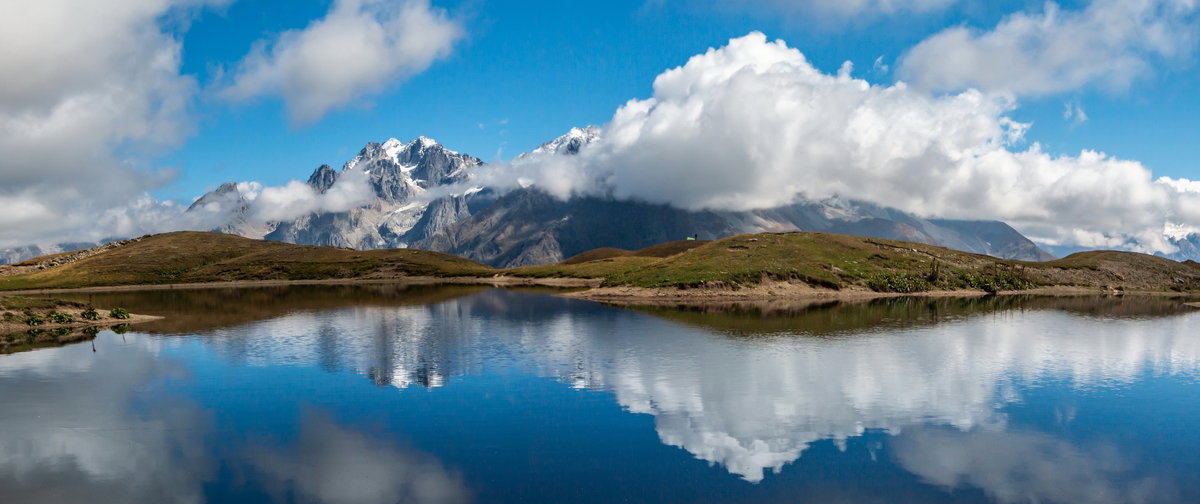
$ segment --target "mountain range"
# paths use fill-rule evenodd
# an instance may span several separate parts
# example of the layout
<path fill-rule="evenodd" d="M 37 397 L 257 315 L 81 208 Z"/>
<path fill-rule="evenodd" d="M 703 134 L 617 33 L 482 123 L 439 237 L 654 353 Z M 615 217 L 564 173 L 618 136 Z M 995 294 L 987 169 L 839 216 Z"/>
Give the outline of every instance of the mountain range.
<path fill-rule="evenodd" d="M 405 248 L 449 224 L 462 219 L 487 205 L 494 197 L 492 192 L 478 189 L 427 200 L 421 198 L 432 189 L 468 182 L 472 170 L 484 165 L 479 159 L 447 149 L 432 139 L 421 137 L 406 144 L 394 139 L 381 143 L 370 142 L 338 172 L 325 164 L 319 167 L 308 177 L 307 184 L 319 194 L 328 194 L 341 180 L 364 176 L 372 194 L 366 204 L 340 212 L 313 212 L 291 220 L 264 222 L 247 213 L 252 202 L 235 183 L 229 182 L 197 199 L 187 212 L 224 212 L 228 220 L 213 230 L 238 235 L 300 244 L 327 245 L 358 249 Z"/>
<path fill-rule="evenodd" d="M 214 231 L 292 243 L 362 249 L 413 247 L 455 254 L 496 267 L 507 267 L 554 263 L 590 249 L 602 247 L 637 249 L 658 243 L 690 237 L 710 239 L 751 232 L 819 231 L 918 242 L 1009 259 L 1044 261 L 1054 257 L 1004 222 L 928 219 L 890 208 L 849 199 L 802 201 L 781 207 L 748 211 L 686 210 L 666 205 L 586 195 L 561 200 L 533 186 L 504 190 L 471 184 L 489 166 L 474 156 L 450 150 L 433 139 L 421 137 L 406 143 L 395 139 L 369 144 L 338 170 L 324 164 L 313 170 L 306 183 L 317 195 L 337 197 L 341 181 L 366 181 L 371 194 L 350 209 L 314 210 L 293 218 L 267 221 L 253 212 L 254 193 L 230 181 L 194 200 L 187 213 L 219 215 Z M 522 156 L 574 156 L 602 135 L 598 127 L 576 128 Z M 85 243 L 46 247 L 35 246 L 0 251 L 0 261 L 12 262 L 43 253 L 86 247 Z M 1200 254 L 1200 236 L 1181 241 L 1180 260 Z"/>
<path fill-rule="evenodd" d="M 246 200 L 238 201 L 229 221 L 219 231 L 286 242 L 362 249 L 412 247 L 451 253 L 499 267 L 555 263 L 573 255 L 598 247 L 638 248 L 687 237 L 710 239 L 748 232 L 811 230 L 914 241 L 1013 259 L 1042 260 L 1053 258 L 1012 228 L 998 221 L 927 220 L 896 210 L 854 201 L 803 202 L 779 208 L 741 212 L 684 210 L 665 205 L 593 196 L 559 199 L 533 186 L 503 192 L 471 185 L 472 175 L 487 167 L 477 158 L 453 151 L 428 138 L 422 137 L 405 144 L 393 138 L 383 143 L 369 143 L 337 172 L 325 164 L 311 173 L 307 183 L 320 194 L 332 190 L 340 179 L 365 171 L 374 198 L 367 204 L 344 212 L 316 212 L 291 220 L 263 225 L 245 217 Z M 522 156 L 574 155 L 601 136 L 598 127 L 576 128 Z M 241 195 L 231 182 L 197 199 L 191 211 Z M 460 192 L 434 196 L 432 191 L 468 187 Z"/>

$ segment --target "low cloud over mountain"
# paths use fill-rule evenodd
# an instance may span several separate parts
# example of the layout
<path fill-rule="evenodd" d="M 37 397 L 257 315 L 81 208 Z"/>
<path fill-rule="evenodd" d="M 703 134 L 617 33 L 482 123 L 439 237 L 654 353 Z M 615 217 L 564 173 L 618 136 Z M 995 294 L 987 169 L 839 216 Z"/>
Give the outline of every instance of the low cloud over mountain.
<path fill-rule="evenodd" d="M 753 210 L 788 204 L 800 197 L 812 200 L 839 197 L 862 200 L 922 216 L 1005 220 L 1027 235 L 1051 244 L 1127 248 L 1147 252 L 1177 252 L 1170 239 L 1195 231 L 1200 221 L 1200 190 L 1194 181 L 1156 178 L 1144 165 L 1086 149 L 1073 157 L 1045 153 L 1037 143 L 1023 147 L 1028 126 L 1009 117 L 1017 105 L 1010 95 L 970 90 L 955 94 L 933 94 L 899 83 L 885 87 L 854 78 L 849 63 L 836 74 L 821 73 L 798 50 L 754 32 L 657 76 L 652 98 L 630 101 L 616 111 L 600 140 L 573 157 L 518 159 L 509 168 L 508 179 L 529 181 L 561 197 L 577 194 L 605 194 L 692 209 Z"/>

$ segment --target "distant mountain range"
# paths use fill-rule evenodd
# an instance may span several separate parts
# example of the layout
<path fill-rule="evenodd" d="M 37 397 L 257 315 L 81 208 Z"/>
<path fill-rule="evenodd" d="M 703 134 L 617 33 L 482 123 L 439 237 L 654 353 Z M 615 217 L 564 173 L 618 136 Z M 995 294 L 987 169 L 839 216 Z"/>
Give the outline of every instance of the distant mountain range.
<path fill-rule="evenodd" d="M 374 196 L 368 204 L 343 212 L 315 212 L 289 221 L 260 223 L 246 213 L 250 202 L 233 183 L 227 183 L 196 200 L 187 211 L 215 210 L 229 212 L 229 222 L 213 230 L 239 235 L 300 244 L 327 245 L 359 249 L 403 248 L 487 206 L 494 198 L 494 194 L 481 188 L 426 201 L 420 197 L 431 189 L 467 182 L 473 169 L 483 164 L 479 159 L 447 149 L 432 139 L 421 137 L 409 143 L 391 139 L 383 143 L 369 143 L 338 172 L 327 165 L 319 166 L 309 177 L 307 183 L 320 194 L 328 193 L 342 178 L 364 172 Z"/>
<path fill-rule="evenodd" d="M 394 139 L 381 143 L 369 143 L 338 171 L 324 164 L 310 174 L 306 183 L 318 194 L 327 194 L 344 177 L 365 175 L 373 195 L 368 203 L 343 212 L 314 212 L 286 221 L 264 222 L 250 214 L 251 199 L 236 183 L 229 182 L 195 200 L 187 212 L 219 212 L 224 218 L 214 231 L 293 243 L 364 249 L 415 247 L 455 254 L 498 267 L 553 263 L 599 246 L 635 249 L 692 236 L 705 240 L 752 232 L 820 231 L 919 242 L 1009 259 L 1040 261 L 1054 258 L 1004 222 L 925 219 L 894 209 L 852 200 L 807 201 L 770 209 L 743 211 L 684 210 L 666 205 L 593 196 L 558 199 L 533 186 L 506 191 L 471 184 L 474 175 L 487 167 L 479 158 L 450 150 L 432 139 L 421 137 L 407 143 Z M 573 156 L 600 137 L 599 128 L 576 128 L 522 156 Z M 64 244 L 56 246 L 0 250 L 0 261 L 11 262 L 41 254 L 86 247 L 93 244 Z M 1200 236 L 1181 243 L 1180 259 L 1200 257 Z"/>
<path fill-rule="evenodd" d="M 690 236 L 709 239 L 747 232 L 812 230 L 915 241 L 1013 259 L 1044 260 L 1053 258 L 1003 222 L 989 221 L 925 220 L 896 210 L 855 202 L 806 202 L 773 209 L 744 212 L 689 211 L 662 205 L 589 196 L 560 200 L 532 186 L 501 194 L 487 187 L 470 187 L 471 175 L 485 166 L 479 159 L 447 149 L 431 139 L 421 137 L 407 144 L 394 139 L 381 143 L 369 143 L 338 172 L 325 165 L 313 171 L 307 183 L 320 193 L 330 190 L 339 179 L 354 171 L 367 172 L 375 198 L 370 204 L 346 212 L 314 213 L 289 221 L 264 225 L 247 219 L 242 210 L 249 202 L 237 201 L 229 223 L 216 230 L 242 235 L 303 244 L 328 245 L 360 249 L 414 247 L 451 253 L 500 267 L 553 263 L 592 248 L 609 247 L 635 249 Z M 599 128 L 576 128 L 522 156 L 575 155 L 600 136 Z M 193 211 L 215 202 L 226 202 L 238 194 L 235 184 L 227 184 L 195 201 Z M 434 198 L 426 196 L 430 191 L 467 185 L 468 189 Z"/>
<path fill-rule="evenodd" d="M 54 244 L 38 245 L 29 245 L 25 246 L 0 249 L 0 264 L 6 264 L 17 263 L 34 257 L 71 251 L 87 249 L 121 240 L 121 238 L 109 238 L 98 242 L 70 242 Z"/>
<path fill-rule="evenodd" d="M 957 221 L 920 219 L 898 211 L 862 204 L 801 203 L 773 209 L 743 212 L 707 211 L 687 211 L 667 206 L 594 197 L 577 197 L 563 201 L 532 187 L 509 192 L 484 209 L 439 230 L 426 239 L 413 243 L 415 247 L 461 255 L 493 266 L 508 267 L 553 263 L 591 249 L 602 247 L 637 249 L 667 241 L 691 237 L 714 239 L 742 233 L 808 230 L 920 242 L 1006 258 L 1041 261 L 1053 258 L 1006 224 L 993 221 Z"/>

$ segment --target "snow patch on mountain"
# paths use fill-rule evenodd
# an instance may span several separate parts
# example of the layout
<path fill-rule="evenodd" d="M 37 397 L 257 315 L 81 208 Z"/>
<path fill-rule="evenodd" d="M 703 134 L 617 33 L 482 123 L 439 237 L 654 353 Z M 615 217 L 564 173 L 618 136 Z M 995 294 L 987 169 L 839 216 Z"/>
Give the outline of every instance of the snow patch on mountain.
<path fill-rule="evenodd" d="M 584 128 L 572 128 L 568 133 L 553 140 L 545 143 L 533 150 L 530 154 L 563 154 L 569 155 L 578 154 L 580 150 L 600 139 L 602 131 L 598 126 L 590 125 Z M 529 154 L 522 154 L 522 156 L 528 156 Z"/>

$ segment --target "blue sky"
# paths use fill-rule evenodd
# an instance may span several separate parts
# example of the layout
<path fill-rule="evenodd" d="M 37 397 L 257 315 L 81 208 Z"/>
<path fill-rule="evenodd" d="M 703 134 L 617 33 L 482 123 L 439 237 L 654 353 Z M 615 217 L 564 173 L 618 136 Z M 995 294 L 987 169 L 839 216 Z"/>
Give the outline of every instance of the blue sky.
<path fill-rule="evenodd" d="M 1079 0 L 1050 3 L 1022 0 L 640 0 L 593 2 L 462 0 L 115 0 L 103 3 L 45 0 L 0 4 L 0 173 L 0 246 L 108 238 L 206 226 L 186 219 L 183 210 L 192 199 L 226 181 L 247 182 L 248 191 L 286 187 L 323 163 L 341 167 L 367 142 L 428 136 L 493 164 L 474 181 L 502 189 L 527 179 L 556 196 L 601 193 L 696 208 L 743 210 L 835 196 L 867 201 L 930 217 L 1003 220 L 1043 244 L 1172 253 L 1179 238 L 1200 234 L 1200 189 L 1195 132 L 1200 124 L 1200 0 Z M 602 141 L 568 164 L 507 162 L 576 126 L 603 125 Z"/>
<path fill-rule="evenodd" d="M 987 30 L 1012 11 L 1041 11 L 1042 2 L 1004 1 L 957 5 L 940 12 L 846 17 L 813 12 L 783 13 L 773 8 L 703 7 L 640 1 L 599 2 L 499 1 L 433 2 L 463 24 L 466 34 L 450 56 L 404 82 L 392 83 L 384 93 L 367 95 L 307 126 L 290 125 L 280 99 L 267 97 L 232 105 L 210 97 L 199 99 L 199 121 L 195 134 L 160 163 L 179 168 L 180 178 L 153 193 L 159 197 L 186 201 L 227 180 L 257 180 L 270 185 L 305 177 L 319 164 L 341 165 L 367 142 L 430 136 L 453 148 L 489 161 L 506 160 L 576 126 L 605 123 L 628 99 L 649 97 L 655 75 L 684 63 L 692 56 L 757 29 L 802 51 L 818 68 L 833 74 L 845 60 L 855 63 L 854 76 L 887 85 L 896 81 L 894 74 L 872 68 L 877 57 L 894 69 L 896 59 L 923 39 L 947 27 L 961 24 Z M 1157 175 L 1196 178 L 1199 149 L 1194 133 L 1200 125 L 1200 72 L 1192 58 L 1159 62 L 1151 76 L 1139 78 L 1130 90 L 1117 92 L 1094 88 L 1019 99 L 1013 118 L 1034 124 L 1026 137 L 1054 153 L 1075 154 L 1086 148 L 1144 162 Z M 212 82 L 219 68 L 229 69 L 259 40 L 289 29 L 301 29 L 330 10 L 329 1 L 294 1 L 284 9 L 269 0 L 240 0 L 224 8 L 202 10 L 183 34 L 183 73 L 196 75 L 202 84 Z M 1067 102 L 1083 106 L 1089 120 L 1079 124 L 1062 116 Z M 1065 2 L 1062 9 L 1081 8 L 1086 2 Z"/>

